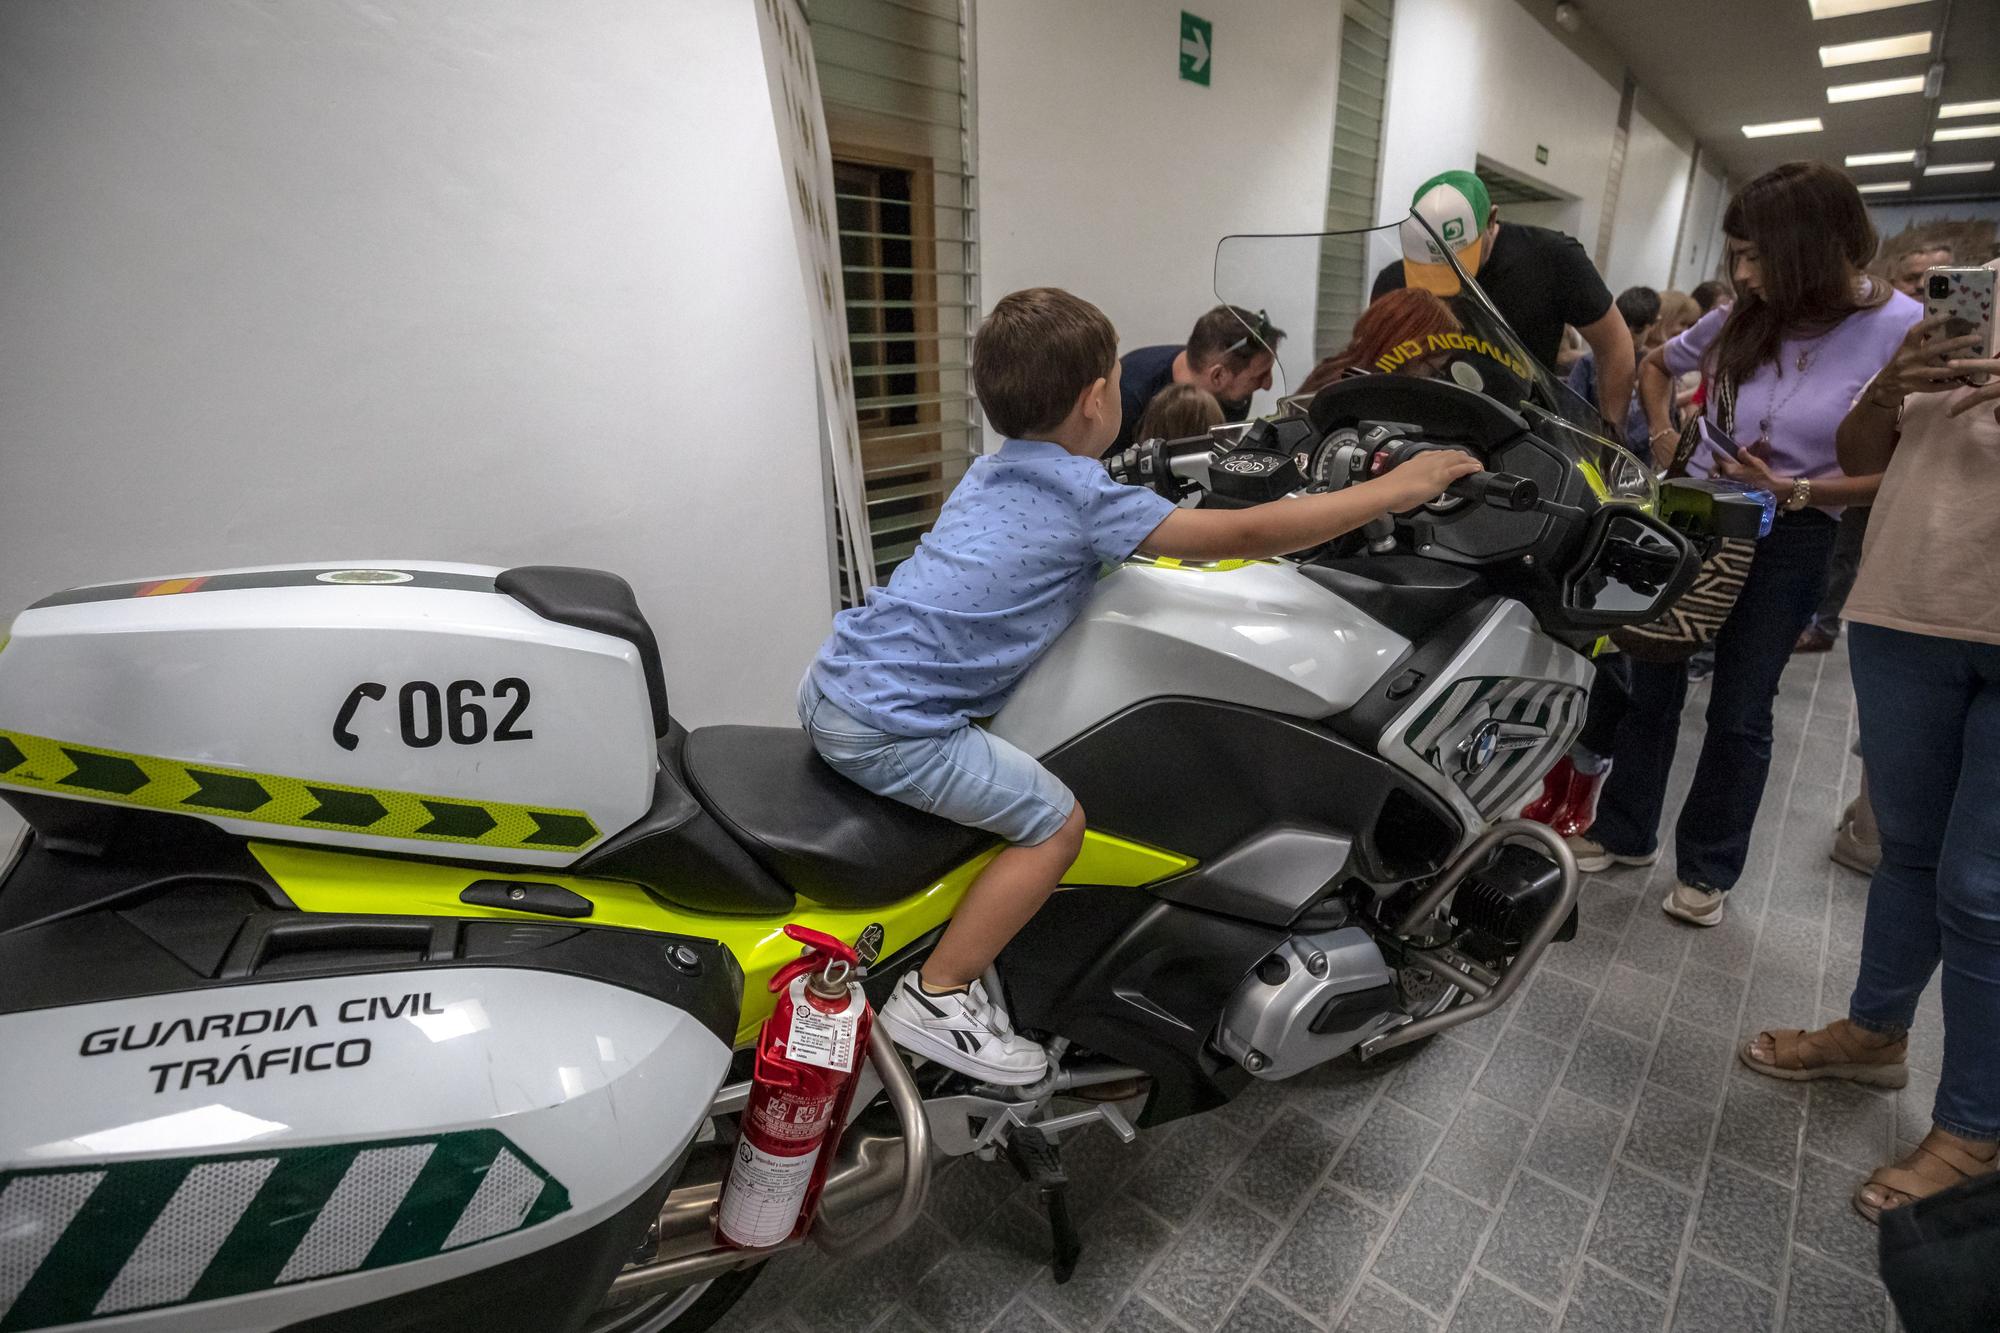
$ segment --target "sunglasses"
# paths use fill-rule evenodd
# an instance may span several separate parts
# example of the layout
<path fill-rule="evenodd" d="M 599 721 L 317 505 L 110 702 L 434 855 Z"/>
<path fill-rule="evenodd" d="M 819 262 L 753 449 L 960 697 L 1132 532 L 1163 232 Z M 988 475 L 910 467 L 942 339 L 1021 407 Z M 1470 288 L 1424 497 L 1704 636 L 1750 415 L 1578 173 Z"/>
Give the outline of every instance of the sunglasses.
<path fill-rule="evenodd" d="M 1224 355 L 1232 355 L 1250 346 L 1253 342 L 1262 348 L 1270 350 L 1274 336 L 1279 332 L 1265 310 L 1260 309 L 1256 313 L 1256 322 L 1245 335 L 1229 345 L 1224 350 Z"/>

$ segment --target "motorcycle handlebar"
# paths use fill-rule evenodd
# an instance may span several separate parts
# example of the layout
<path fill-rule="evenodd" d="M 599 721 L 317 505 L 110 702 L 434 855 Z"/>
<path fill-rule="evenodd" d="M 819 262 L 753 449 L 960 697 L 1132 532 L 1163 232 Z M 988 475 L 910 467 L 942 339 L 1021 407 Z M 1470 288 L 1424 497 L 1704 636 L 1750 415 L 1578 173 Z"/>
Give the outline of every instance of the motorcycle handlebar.
<path fill-rule="evenodd" d="M 1532 479 L 1518 475 L 1481 471 L 1454 481 L 1447 489 L 1448 494 L 1510 512 L 1521 512 L 1533 509 L 1540 503 L 1539 485 Z"/>

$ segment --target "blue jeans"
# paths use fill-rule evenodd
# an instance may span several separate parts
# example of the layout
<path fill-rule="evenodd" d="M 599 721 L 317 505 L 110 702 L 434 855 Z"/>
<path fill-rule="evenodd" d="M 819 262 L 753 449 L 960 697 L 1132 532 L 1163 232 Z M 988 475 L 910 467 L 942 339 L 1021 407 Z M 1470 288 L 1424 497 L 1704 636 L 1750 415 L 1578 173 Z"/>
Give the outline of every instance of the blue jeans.
<path fill-rule="evenodd" d="M 884 732 L 840 709 L 807 674 L 798 694 L 799 717 L 817 752 L 835 771 L 868 790 L 963 825 L 989 831 L 1016 845 L 1040 845 L 1063 827 L 1077 806 L 1072 792 L 1032 756 L 980 727 L 968 724 L 937 736 L 905 737 Z"/>
<path fill-rule="evenodd" d="M 2000 1063 L 1994 1048 L 2000 1029 L 2000 647 L 1852 623 L 1850 649 L 1869 788 L 1881 834 L 1882 860 L 1870 886 L 1859 973 L 1849 1013 L 1856 1025 L 1887 1034 L 1907 1031 L 1932 972 L 1943 961 L 1944 1057 L 1933 1119 L 1939 1127 L 1974 1140 L 2000 1139 Z"/>
<path fill-rule="evenodd" d="M 1676 870 L 1681 882 L 1711 890 L 1729 890 L 1741 876 L 1769 768 L 1773 734 L 1773 700 L 1794 644 L 1822 596 L 1836 530 L 1834 521 L 1816 510 L 1780 515 L 1757 549 L 1741 593 L 1715 640 L 1716 661 L 1702 752 L 1676 827 Z M 1598 816 L 1588 836 L 1612 852 L 1635 857 L 1655 849 L 1689 681 L 1683 663 L 1632 662 L 1631 702 L 1617 729 L 1613 768 L 1600 797 Z"/>

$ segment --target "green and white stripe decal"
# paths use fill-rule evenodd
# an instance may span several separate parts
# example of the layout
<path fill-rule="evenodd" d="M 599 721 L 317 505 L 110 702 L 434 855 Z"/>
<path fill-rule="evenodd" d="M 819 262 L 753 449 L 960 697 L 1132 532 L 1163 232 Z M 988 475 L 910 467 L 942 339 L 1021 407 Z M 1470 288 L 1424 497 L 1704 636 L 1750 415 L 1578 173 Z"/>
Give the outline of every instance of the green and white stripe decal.
<path fill-rule="evenodd" d="M 352 786 L 119 751 L 0 729 L 0 785 L 16 785 L 61 795 L 134 805 L 168 812 L 385 837 L 528 850 L 577 851 L 598 840 L 602 832 L 586 812 Z"/>
<path fill-rule="evenodd" d="M 1490 817 L 1518 799 L 1524 788 L 1546 765 L 1548 755 L 1565 753 L 1581 728 L 1587 695 L 1580 689 L 1567 683 L 1516 677 L 1467 677 L 1453 682 L 1414 721 L 1405 734 L 1405 742 L 1418 757 L 1458 786 L 1482 815 Z M 1541 728 L 1548 738 L 1531 748 L 1504 752 L 1482 772 L 1468 776 L 1445 750 L 1445 738 L 1459 734 L 1468 722 L 1489 719 Z"/>
<path fill-rule="evenodd" d="M 50 1327 L 135 1311 L 243 1295 L 284 1285 L 423 1259 L 535 1226 L 570 1209 L 566 1189 L 497 1130 L 475 1130 L 418 1138 L 233 1155 L 137 1161 L 0 1173 L 0 1333 Z"/>

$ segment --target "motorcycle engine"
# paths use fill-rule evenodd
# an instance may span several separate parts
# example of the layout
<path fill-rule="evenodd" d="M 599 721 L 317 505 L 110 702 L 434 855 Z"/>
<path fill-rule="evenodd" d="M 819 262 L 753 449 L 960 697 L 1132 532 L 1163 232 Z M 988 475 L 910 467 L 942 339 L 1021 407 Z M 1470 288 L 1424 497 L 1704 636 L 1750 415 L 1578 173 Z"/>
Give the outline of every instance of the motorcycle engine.
<path fill-rule="evenodd" d="M 1488 864 L 1468 877 L 1454 893 L 1450 909 L 1451 924 L 1464 935 L 1460 944 L 1466 954 L 1489 966 L 1497 967 L 1513 956 L 1560 896 L 1561 871 L 1554 861 L 1529 847 L 1512 844 L 1500 847 Z M 1577 926 L 1577 912 L 1573 909 L 1554 939 L 1565 942 L 1574 938 Z"/>

